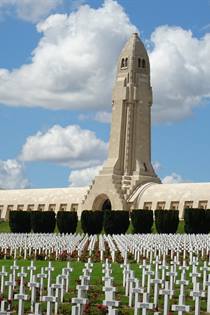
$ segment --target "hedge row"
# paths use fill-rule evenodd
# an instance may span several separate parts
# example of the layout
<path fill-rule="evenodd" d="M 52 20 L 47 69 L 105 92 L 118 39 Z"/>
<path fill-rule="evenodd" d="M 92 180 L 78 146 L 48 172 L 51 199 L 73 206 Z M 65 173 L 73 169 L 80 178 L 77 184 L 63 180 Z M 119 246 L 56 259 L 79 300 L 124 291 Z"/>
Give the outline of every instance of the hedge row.
<path fill-rule="evenodd" d="M 82 212 L 81 219 L 81 226 L 84 233 L 93 234 L 99 234 L 102 232 L 103 226 L 103 212 L 101 211 L 89 211 L 85 210 Z"/>
<path fill-rule="evenodd" d="M 35 211 L 31 212 L 21 211 L 11 211 L 9 214 L 9 225 L 12 232 L 17 233 L 28 233 L 32 231 L 35 233 L 50 233 L 54 232 L 56 224 L 60 233 L 75 233 L 77 228 L 78 218 L 76 212 L 65 212 L 61 211 L 57 213 L 57 218 L 54 211 Z M 86 210 L 82 212 L 81 220 L 81 224 L 83 232 L 89 234 L 100 234 L 104 228 L 106 234 L 125 234 L 130 224 L 128 211 L 115 210 L 99 211 L 88 211 Z M 184 228 L 186 233 L 210 233 L 210 210 L 198 209 L 185 209 L 184 214 L 184 218 L 185 224 Z M 155 225 L 158 233 L 176 233 L 179 223 L 179 210 L 155 210 Z M 153 210 L 133 210 L 131 214 L 131 221 L 133 229 L 133 233 L 151 233 L 154 220 Z"/>
<path fill-rule="evenodd" d="M 133 210 L 131 214 L 131 220 L 133 228 L 133 233 L 151 233 L 154 220 L 153 219 L 153 211 L 151 210 Z"/>
<path fill-rule="evenodd" d="M 84 233 L 93 234 L 100 234 L 104 228 L 104 230 L 106 234 L 125 234 L 128 228 L 130 223 L 129 220 L 129 213 L 128 211 L 124 211 L 118 210 L 112 211 L 108 210 L 104 212 L 102 211 L 90 211 L 86 210 L 82 212 L 81 219 L 81 223 L 82 229 Z"/>
<path fill-rule="evenodd" d="M 156 210 L 155 213 L 155 221 L 156 229 L 158 233 L 163 233 L 168 234 L 170 233 L 175 234 L 178 228 L 179 222 L 179 211 L 177 210 Z"/>
<path fill-rule="evenodd" d="M 61 211 L 57 213 L 57 219 L 54 211 L 35 211 L 31 212 L 21 211 L 10 211 L 9 216 L 9 224 L 11 232 L 16 233 L 27 233 L 31 232 L 38 233 L 53 233 L 56 225 L 57 220 L 57 226 L 60 233 L 75 233 L 76 231 L 78 219 L 77 217 L 77 213 L 73 212 L 65 212 Z"/>
<path fill-rule="evenodd" d="M 184 214 L 184 223 L 185 221 L 184 229 L 186 233 L 192 233 L 196 234 L 203 233 L 209 233 L 210 231 L 210 210 L 198 209 L 192 208 L 188 208 L 190 209 L 185 209 Z"/>

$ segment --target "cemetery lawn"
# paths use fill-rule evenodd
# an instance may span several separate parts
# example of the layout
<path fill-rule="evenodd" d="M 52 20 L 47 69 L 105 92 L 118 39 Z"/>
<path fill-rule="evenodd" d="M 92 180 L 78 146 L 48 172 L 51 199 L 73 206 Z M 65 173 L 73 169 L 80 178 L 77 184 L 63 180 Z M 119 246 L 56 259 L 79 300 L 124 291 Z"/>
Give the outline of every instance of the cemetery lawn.
<path fill-rule="evenodd" d="M 91 276 L 90 288 L 88 291 L 88 298 L 91 306 L 85 314 L 88 315 L 99 315 L 106 314 L 101 309 L 101 305 L 104 298 L 104 293 L 102 290 L 102 265 L 99 261 L 93 264 L 93 269 Z M 71 299 L 77 295 L 76 286 L 81 282 L 78 280 L 84 266 L 84 262 L 71 261 L 71 267 L 73 267 L 73 272 L 70 277 L 70 287 L 69 292 L 64 295 L 64 302 L 59 309 L 59 314 L 67 315 L 71 314 Z M 113 285 L 117 288 L 116 296 L 116 300 L 120 301 L 119 315 L 133 315 L 134 309 L 128 307 L 128 297 L 125 296 L 125 290 L 122 285 L 122 270 L 119 263 L 112 263 L 112 275 L 114 279 Z M 52 283 L 55 283 L 56 277 L 66 265 L 66 261 L 53 261 L 51 265 L 55 268 L 52 274 Z M 138 279 L 141 275 L 141 271 L 138 264 L 132 261 L 130 261 L 132 269 Z M 47 267 L 49 261 L 35 261 L 35 265 L 37 268 L 36 273 L 40 273 L 41 267 Z M 14 260 L 10 260 L 0 259 L 0 268 L 4 265 L 8 271 Z M 190 306 L 193 311 L 194 308 L 194 302 L 192 298 L 189 294 L 189 292 L 186 292 L 186 303 Z M 18 260 L 17 262 L 18 266 L 30 266 L 30 260 Z M 179 288 L 176 288 L 174 296 L 172 301 L 174 305 L 178 303 Z M 206 303 L 201 300 L 201 315 L 208 315 L 205 311 L 206 307 Z M 30 311 L 30 303 L 28 300 L 25 304 L 25 310 L 24 314 L 28 314 Z M 159 311 L 163 311 L 163 299 L 159 298 Z M 41 308 L 42 312 L 46 312 L 46 303 L 42 303 Z M 26 289 L 29 278 L 25 278 L 25 287 Z M 47 293 L 46 287 L 47 285 L 47 281 L 45 278 L 45 290 L 44 294 Z M 148 315 L 154 314 L 154 310 L 152 311 L 148 311 Z M 7 298 L 7 291 L 6 289 L 3 297 Z M 14 302 L 14 309 L 17 309 L 17 302 Z M 188 291 L 192 290 L 192 284 L 190 284 Z M 26 293 L 30 295 L 30 291 L 27 288 Z M 187 314 L 195 314 L 191 311 Z M 153 298 L 151 294 L 151 301 Z"/>
<path fill-rule="evenodd" d="M 0 221 L 0 233 L 10 233 L 10 230 L 9 223 L 4 221 Z M 180 221 L 178 228 L 177 233 L 183 234 L 184 232 L 184 221 Z M 81 223 L 82 222 L 78 221 L 77 229 L 76 233 L 82 233 Z M 127 233 L 130 234 L 132 233 L 132 226 L 131 223 L 128 229 Z M 155 224 L 154 223 L 152 230 L 153 233 L 157 233 L 155 226 Z M 58 233 L 58 230 L 56 225 L 55 232 L 56 233 Z"/>
<path fill-rule="evenodd" d="M 104 298 L 104 294 L 102 290 L 103 285 L 102 282 L 102 263 L 94 263 L 93 270 L 91 277 L 90 288 L 88 292 L 88 298 L 90 302 L 90 312 L 86 314 L 94 315 L 105 314 L 100 310 L 100 306 Z M 76 287 L 80 282 L 78 277 L 82 274 L 82 270 L 84 266 L 84 262 L 71 261 L 71 267 L 73 267 L 73 272 L 70 277 L 70 288 L 69 292 L 65 294 L 64 299 L 64 303 L 60 307 L 60 314 L 67 315 L 71 314 L 71 299 L 77 295 Z M 120 314 L 129 315 L 133 314 L 133 310 L 128 307 L 128 297 L 124 297 L 124 290 L 122 286 L 122 270 L 119 263 L 113 263 L 112 266 L 114 280 L 114 284 L 117 288 L 117 292 L 116 299 L 121 302 Z M 52 266 L 54 267 L 54 271 L 52 273 L 52 283 L 55 283 L 57 274 L 61 274 L 62 268 L 66 266 L 66 261 L 53 261 Z M 40 273 L 41 267 L 47 267 L 49 261 L 35 261 L 35 265 L 37 268 L 36 273 Z M 1 259 L 0 262 L 0 270 L 3 264 L 8 272 L 13 260 L 7 259 L 9 260 Z M 30 260 L 17 260 L 18 266 L 30 266 Z M 30 312 L 30 302 L 25 302 L 25 308 L 26 314 Z M 135 263 L 136 267 L 134 267 L 135 272 L 138 277 L 140 273 L 138 266 Z M 42 302 L 41 309 L 44 313 L 46 310 L 46 304 Z M 29 281 L 29 277 L 24 280 L 27 282 Z M 5 289 L 5 297 L 7 296 L 7 292 Z M 14 304 L 17 309 L 17 301 Z M 45 280 L 45 287 L 47 284 L 47 280 Z M 47 293 L 47 290 L 44 291 Z M 29 290 L 27 293 L 29 294 Z"/>

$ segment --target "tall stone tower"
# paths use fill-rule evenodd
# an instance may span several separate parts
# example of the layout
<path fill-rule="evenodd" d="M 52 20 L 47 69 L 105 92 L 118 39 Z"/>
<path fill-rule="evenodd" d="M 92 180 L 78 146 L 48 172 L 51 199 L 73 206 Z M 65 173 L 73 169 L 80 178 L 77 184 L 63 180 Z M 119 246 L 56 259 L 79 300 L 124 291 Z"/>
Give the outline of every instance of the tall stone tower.
<path fill-rule="evenodd" d="M 147 52 L 137 33 L 134 32 L 124 47 L 120 55 L 117 68 L 117 75 L 113 90 L 112 107 L 112 121 L 108 157 L 101 172 L 95 179 L 89 189 L 82 204 L 82 209 L 89 209 L 98 210 L 107 208 L 118 209 L 128 209 L 128 205 L 127 200 L 137 187 L 148 182 L 161 182 L 155 173 L 151 163 L 151 119 L 152 89 L 150 83 L 150 66 Z"/>

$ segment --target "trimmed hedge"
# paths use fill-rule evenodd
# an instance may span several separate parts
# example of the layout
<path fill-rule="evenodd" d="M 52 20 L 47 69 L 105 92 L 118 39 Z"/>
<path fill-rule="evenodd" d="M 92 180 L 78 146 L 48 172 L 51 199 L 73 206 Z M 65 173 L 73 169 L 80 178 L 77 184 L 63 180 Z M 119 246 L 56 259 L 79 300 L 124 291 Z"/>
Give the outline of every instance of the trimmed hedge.
<path fill-rule="evenodd" d="M 53 211 L 32 211 L 31 214 L 31 227 L 33 232 L 36 233 L 53 233 L 56 225 L 55 212 Z"/>
<path fill-rule="evenodd" d="M 155 210 L 155 222 L 156 228 L 158 233 L 164 233 L 168 234 L 172 233 L 173 235 L 177 231 L 179 223 L 179 211 L 177 210 Z"/>
<path fill-rule="evenodd" d="M 84 210 L 82 213 L 81 218 L 81 225 L 83 232 L 88 234 L 90 235 L 95 234 L 99 234 L 102 232 L 103 226 L 103 212 L 101 211 Z"/>
<path fill-rule="evenodd" d="M 184 219 L 185 223 L 184 228 L 185 232 L 190 234 L 195 233 L 193 234 L 207 233 L 209 228 L 209 222 L 210 221 L 206 222 L 206 216 L 207 218 L 206 211 L 207 210 L 195 208 L 186 208 L 184 211 Z M 209 217 L 209 211 L 208 213 L 208 219 Z"/>
<path fill-rule="evenodd" d="M 130 223 L 129 220 L 129 212 L 127 211 L 119 210 L 115 210 L 111 211 L 107 210 L 104 215 L 104 230 L 106 234 L 125 234 L 128 228 Z"/>
<path fill-rule="evenodd" d="M 133 233 L 151 233 L 153 224 L 153 211 L 151 210 L 133 210 L 131 213 L 131 220 L 133 229 Z"/>
<path fill-rule="evenodd" d="M 206 229 L 206 233 L 209 233 L 210 231 L 210 209 L 207 209 L 205 212 L 206 217 L 205 220 Z"/>
<path fill-rule="evenodd" d="M 60 233 L 72 233 L 72 234 L 76 232 L 78 220 L 77 213 L 75 212 L 71 212 L 59 211 L 57 214 L 57 219 L 56 217 L 57 225 L 58 229 Z"/>
<path fill-rule="evenodd" d="M 24 211 L 20 211 L 16 210 L 18 211 L 10 211 L 9 214 L 9 224 L 11 232 L 16 233 L 30 233 L 31 229 L 31 212 Z"/>

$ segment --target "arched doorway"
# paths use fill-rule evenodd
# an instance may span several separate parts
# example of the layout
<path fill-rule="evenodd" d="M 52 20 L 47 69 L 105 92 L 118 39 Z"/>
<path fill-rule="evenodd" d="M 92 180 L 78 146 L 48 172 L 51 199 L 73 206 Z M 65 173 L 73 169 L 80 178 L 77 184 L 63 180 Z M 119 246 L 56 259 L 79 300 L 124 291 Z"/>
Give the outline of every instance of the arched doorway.
<path fill-rule="evenodd" d="M 108 199 L 106 199 L 103 204 L 102 207 L 102 209 L 100 210 L 104 211 L 108 210 L 112 210 L 112 206 L 110 200 Z"/>
<path fill-rule="evenodd" d="M 112 207 L 111 202 L 109 198 L 106 194 L 102 194 L 98 196 L 97 196 L 93 204 L 92 209 L 95 210 L 101 210 L 103 211 L 108 210 L 112 210 Z"/>

